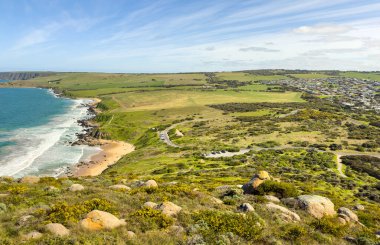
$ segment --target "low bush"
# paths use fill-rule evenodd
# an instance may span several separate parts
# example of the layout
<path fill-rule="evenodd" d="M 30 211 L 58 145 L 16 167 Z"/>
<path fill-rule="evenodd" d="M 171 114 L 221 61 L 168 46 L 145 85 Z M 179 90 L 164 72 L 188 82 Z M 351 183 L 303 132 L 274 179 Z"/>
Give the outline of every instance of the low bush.
<path fill-rule="evenodd" d="M 192 215 L 192 218 L 199 228 L 198 232 L 199 231 L 208 242 L 216 241 L 214 240 L 218 235 L 223 233 L 230 232 L 236 235 L 251 241 L 256 240 L 260 237 L 262 229 L 260 225 L 260 221 L 258 217 L 253 214 L 249 214 L 245 216 L 235 213 L 229 212 L 225 212 L 210 210 L 206 211 L 201 211 Z"/>
<path fill-rule="evenodd" d="M 279 182 L 268 180 L 263 183 L 256 189 L 254 194 L 261 195 L 270 194 L 274 194 L 279 197 L 282 198 L 293 197 L 298 195 L 298 191 L 295 186 L 289 183 L 283 182 Z"/>
<path fill-rule="evenodd" d="M 170 217 L 163 214 L 162 213 L 161 211 L 149 208 L 144 208 L 132 213 L 130 217 L 134 219 L 132 222 L 136 222 L 136 226 L 137 225 L 141 226 L 143 231 L 151 230 L 156 229 L 166 228 L 172 225 L 174 222 L 173 218 Z"/>

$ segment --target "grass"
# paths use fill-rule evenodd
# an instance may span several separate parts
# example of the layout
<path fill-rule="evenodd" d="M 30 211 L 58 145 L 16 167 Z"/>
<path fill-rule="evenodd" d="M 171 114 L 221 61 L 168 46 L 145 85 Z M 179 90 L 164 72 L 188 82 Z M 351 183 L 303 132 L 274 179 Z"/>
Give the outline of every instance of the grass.
<path fill-rule="evenodd" d="M 376 72 L 341 72 L 341 76 L 356 78 L 361 79 L 366 79 L 376 81 L 380 81 L 380 73 Z"/>
<path fill-rule="evenodd" d="M 235 88 L 217 89 L 208 85 L 205 74 L 116 74 L 94 73 L 64 73 L 13 84 L 21 86 L 54 87 L 73 97 L 97 97 L 102 99 L 102 112 L 96 119 L 101 131 L 108 133 L 110 138 L 130 142 L 136 145 L 136 151 L 125 156 L 98 177 L 77 179 L 47 180 L 37 185 L 27 185 L 4 180 L 0 186 L 0 193 L 11 193 L 0 200 L 9 208 L 7 213 L 0 214 L 0 243 L 18 244 L 20 235 L 34 229 L 43 231 L 43 225 L 50 220 L 63 223 L 72 231 L 72 236 L 59 240 L 45 233 L 39 244 L 59 243 L 66 244 L 102 244 L 105 240 L 114 244 L 134 243 L 139 244 L 183 244 L 200 235 L 203 243 L 238 244 L 285 242 L 290 238 L 295 244 L 342 244 L 341 235 L 360 236 L 357 227 L 342 229 L 329 223 L 323 226 L 315 223 L 313 217 L 300 210 L 294 210 L 301 216 L 302 222 L 290 226 L 276 214 L 271 213 L 263 206 L 264 198 L 260 196 L 243 195 L 238 191 L 229 197 L 214 188 L 228 184 L 234 187 L 245 183 L 260 170 L 265 170 L 301 194 L 316 194 L 328 197 L 334 202 L 337 208 L 342 206 L 351 207 L 359 202 L 364 204 L 369 215 L 363 216 L 367 226 L 379 230 L 380 224 L 376 218 L 380 211 L 377 203 L 356 195 L 361 187 L 371 188 L 379 181 L 354 170 L 346 180 L 337 174 L 335 160 L 329 152 L 314 153 L 308 149 L 263 150 L 229 158 L 210 159 L 202 157 L 203 153 L 218 150 L 245 148 L 259 143 L 288 146 L 290 141 L 307 141 L 311 144 L 315 143 L 324 144 L 348 142 L 350 148 L 366 140 L 360 139 L 348 139 L 347 129 L 344 125 L 346 121 L 353 121 L 356 115 L 325 105 L 323 109 L 331 112 L 327 114 L 346 118 L 339 124 L 332 116 L 317 120 L 295 115 L 280 117 L 294 110 L 292 105 L 280 107 L 283 102 L 305 102 L 299 92 L 267 92 L 268 85 L 255 83 Z M 105 209 L 126 220 L 127 226 L 115 230 L 92 233 L 83 232 L 76 223 L 93 207 Z M 226 112 L 209 107 L 210 104 L 232 103 L 246 103 L 274 102 L 277 106 L 248 112 Z M 170 201 L 182 207 L 184 211 L 174 219 L 163 216 L 160 212 L 146 210 L 141 207 L 146 201 L 161 202 Z M 215 73 L 219 80 L 257 81 L 289 78 L 285 76 L 262 76 L 241 72 Z M 174 137 L 173 131 L 169 132 L 174 142 L 183 148 L 171 148 L 159 140 L 157 127 L 161 130 L 179 121 L 187 121 L 175 127 L 183 133 L 184 137 Z M 245 202 L 251 203 L 257 211 L 246 219 L 235 211 L 237 206 Z M 155 179 L 160 187 L 153 190 L 137 187 L 137 180 Z M 132 187 L 131 193 L 109 190 L 109 185 L 123 183 Z M 24 214 L 33 214 L 35 218 L 23 227 L 16 227 L 17 220 Z M 73 182 L 86 186 L 85 192 L 73 193 L 66 190 Z M 186 228 L 186 233 L 171 233 L 167 227 L 172 224 Z M 310 74 L 298 76 L 304 78 L 324 78 L 324 73 Z M 130 241 L 126 234 L 129 229 L 137 234 L 136 241 Z M 60 190 L 56 193 L 49 193 L 44 187 L 54 185 Z M 265 194 L 281 194 L 278 188 L 269 188 Z M 224 204 L 212 203 L 211 197 L 220 198 Z M 358 124 L 369 124 L 365 116 Z M 241 121 L 238 117 L 245 117 L 252 120 Z M 378 195 L 375 189 L 367 189 L 373 194 Z M 367 118 L 379 118 L 369 114 Z"/>

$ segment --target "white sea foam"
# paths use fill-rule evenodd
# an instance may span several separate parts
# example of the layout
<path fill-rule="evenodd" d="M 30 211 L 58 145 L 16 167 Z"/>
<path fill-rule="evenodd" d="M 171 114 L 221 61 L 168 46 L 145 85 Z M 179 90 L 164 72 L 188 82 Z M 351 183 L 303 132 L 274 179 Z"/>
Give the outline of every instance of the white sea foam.
<path fill-rule="evenodd" d="M 5 155 L 3 154 L 0 160 L 0 175 L 9 175 L 18 177 L 29 174 L 57 176 L 63 172 L 65 167 L 75 164 L 84 159 L 88 159 L 92 155 L 100 151 L 98 147 L 91 147 L 84 145 L 71 146 L 71 143 L 77 140 L 76 134 L 83 132 L 84 129 L 77 123 L 78 120 L 87 119 L 89 116 L 85 104 L 91 103 L 91 100 L 73 100 L 72 106 L 68 109 L 66 113 L 54 118 L 48 123 L 44 125 L 36 127 L 20 129 L 6 133 L 9 135 L 8 140 L 15 142 L 17 144 L 5 147 L 7 151 Z"/>

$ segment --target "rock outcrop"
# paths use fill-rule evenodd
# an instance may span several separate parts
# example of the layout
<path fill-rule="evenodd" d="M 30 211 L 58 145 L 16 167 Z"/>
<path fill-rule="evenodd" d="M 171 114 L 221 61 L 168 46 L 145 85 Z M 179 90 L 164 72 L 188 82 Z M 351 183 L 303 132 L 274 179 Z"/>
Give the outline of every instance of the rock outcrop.
<path fill-rule="evenodd" d="M 22 236 L 22 239 L 25 240 L 31 240 L 38 239 L 42 238 L 43 234 L 37 231 L 32 231 Z"/>
<path fill-rule="evenodd" d="M 153 202 L 147 201 L 149 202 L 145 202 L 143 205 L 144 208 L 149 208 L 154 209 L 159 205 Z"/>
<path fill-rule="evenodd" d="M 266 204 L 267 209 L 273 212 L 280 212 L 281 218 L 286 221 L 291 222 L 296 222 L 301 221 L 301 220 L 298 214 L 294 212 L 293 212 L 288 209 L 284 207 L 270 202 Z"/>
<path fill-rule="evenodd" d="M 182 209 L 181 207 L 171 202 L 167 202 L 169 201 L 165 202 L 164 202 L 156 207 L 159 210 L 164 214 L 168 216 L 176 216 Z"/>
<path fill-rule="evenodd" d="M 74 184 L 70 186 L 69 191 L 76 192 L 81 191 L 85 189 L 84 186 L 83 186 L 80 184 Z"/>
<path fill-rule="evenodd" d="M 254 212 L 255 210 L 251 204 L 248 203 L 244 203 L 239 206 L 238 207 L 238 211 L 243 212 Z"/>
<path fill-rule="evenodd" d="M 141 184 L 141 187 L 153 188 L 157 188 L 158 186 L 157 182 L 154 180 L 149 180 Z"/>
<path fill-rule="evenodd" d="M 334 209 L 334 205 L 329 198 L 316 195 L 302 195 L 297 198 L 299 207 L 304 210 L 308 212 L 309 214 L 318 219 L 319 219 L 325 216 L 332 216 L 336 214 L 335 210 Z"/>
<path fill-rule="evenodd" d="M 270 195 L 264 195 L 264 198 L 268 201 L 274 203 L 280 203 L 280 199 L 274 196 Z"/>
<path fill-rule="evenodd" d="M 117 190 L 127 191 L 131 190 L 131 188 L 125 185 L 121 184 L 119 184 L 115 185 L 109 186 L 110 189 Z"/>
<path fill-rule="evenodd" d="M 269 173 L 265 171 L 260 171 L 260 172 L 254 175 L 251 180 L 242 187 L 244 191 L 244 194 L 253 194 L 254 190 L 264 182 L 270 179 Z"/>
<path fill-rule="evenodd" d="M 80 221 L 80 225 L 83 229 L 92 231 L 101 230 L 108 230 L 116 228 L 121 226 L 126 225 L 125 221 L 119 219 L 113 215 L 107 212 L 96 210 L 92 211 L 86 215 L 86 218 Z"/>
<path fill-rule="evenodd" d="M 47 231 L 56 236 L 61 236 L 59 237 L 67 236 L 71 233 L 70 232 L 66 227 L 61 224 L 57 223 L 52 223 L 45 225 L 46 232 Z"/>
<path fill-rule="evenodd" d="M 354 212 L 349 209 L 345 207 L 342 207 L 338 209 L 338 216 L 343 219 L 348 223 L 354 222 L 358 222 L 359 221 L 358 217 Z M 342 221 L 341 223 L 343 223 Z"/>

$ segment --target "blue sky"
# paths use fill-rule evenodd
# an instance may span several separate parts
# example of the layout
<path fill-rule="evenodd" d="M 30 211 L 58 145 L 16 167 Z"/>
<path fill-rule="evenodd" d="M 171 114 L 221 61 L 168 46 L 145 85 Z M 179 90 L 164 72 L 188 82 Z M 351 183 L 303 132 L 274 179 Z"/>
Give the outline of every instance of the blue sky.
<path fill-rule="evenodd" d="M 106 0 L 0 0 L 0 49 L 0 71 L 19 70 L 90 71 L 117 72 L 192 72 L 273 68 L 306 69 L 380 70 L 380 1 L 318 0 L 260 0 L 153 0 Z"/>

